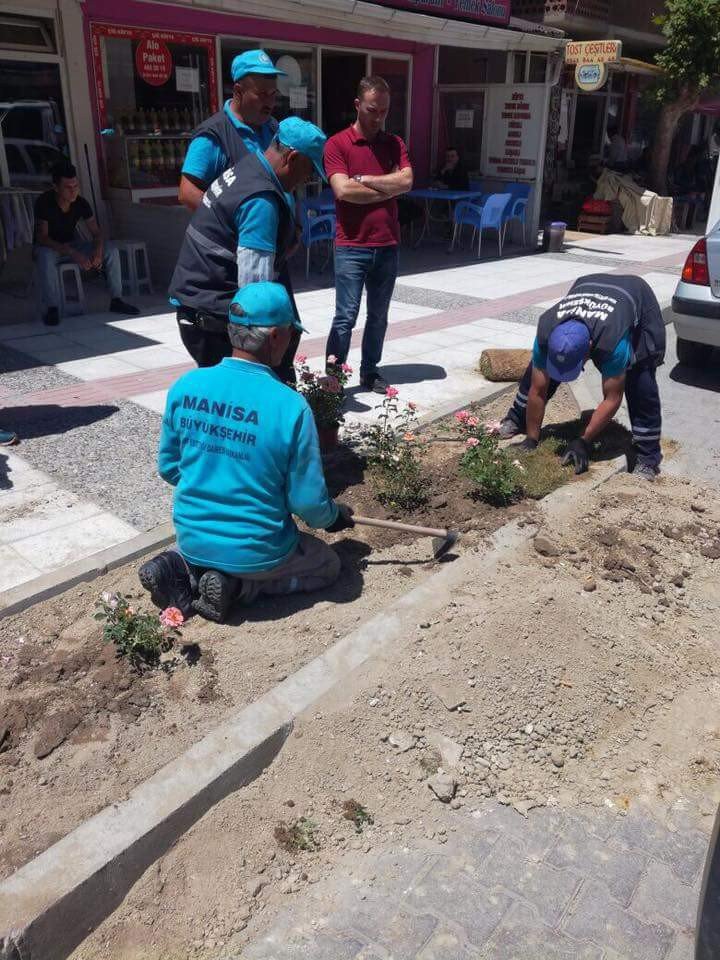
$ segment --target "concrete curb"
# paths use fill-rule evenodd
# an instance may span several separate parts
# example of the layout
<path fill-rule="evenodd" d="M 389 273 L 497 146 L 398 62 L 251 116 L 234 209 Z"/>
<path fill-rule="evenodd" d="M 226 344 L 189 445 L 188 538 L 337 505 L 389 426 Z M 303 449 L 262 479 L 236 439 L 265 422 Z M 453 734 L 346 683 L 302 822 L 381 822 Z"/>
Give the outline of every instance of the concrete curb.
<path fill-rule="evenodd" d="M 90 581 L 105 573 L 137 558 L 154 549 L 168 545 L 175 540 L 173 524 L 170 520 L 132 539 L 105 549 L 89 557 L 33 579 L 0 594 L 0 620 L 13 614 L 21 612 L 34 604 L 58 595 L 83 581 Z M 467 395 L 462 401 L 453 401 L 432 409 L 418 421 L 421 429 L 471 404 L 483 406 L 514 388 L 514 384 L 506 384 L 486 395 L 479 396 L 477 392 Z"/>
<path fill-rule="evenodd" d="M 478 580 L 484 567 L 490 573 L 498 562 L 498 553 L 512 552 L 533 534 L 514 521 L 496 531 L 482 557 L 472 552 L 449 564 L 318 657 L 229 720 L 133 790 L 125 800 L 108 807 L 84 823 L 0 884 L 0 960 L 64 960 L 120 902 L 144 871 L 216 803 L 257 776 L 279 752 L 297 716 L 336 687 L 345 698 L 354 687 L 348 681 L 350 674 L 402 641 L 408 624 L 431 616 L 442 608 L 450 590 L 471 578 Z M 563 512 L 581 490 L 594 489 L 622 470 L 621 459 L 587 480 L 562 487 L 539 505 L 544 514 Z"/>
<path fill-rule="evenodd" d="M 105 549 L 86 558 L 36 578 L 0 594 L 0 619 L 22 611 L 40 601 L 56 596 L 80 582 L 92 580 L 101 575 L 147 553 L 154 548 L 166 545 L 174 541 L 174 531 L 172 522 L 166 522 L 136 537 Z"/>

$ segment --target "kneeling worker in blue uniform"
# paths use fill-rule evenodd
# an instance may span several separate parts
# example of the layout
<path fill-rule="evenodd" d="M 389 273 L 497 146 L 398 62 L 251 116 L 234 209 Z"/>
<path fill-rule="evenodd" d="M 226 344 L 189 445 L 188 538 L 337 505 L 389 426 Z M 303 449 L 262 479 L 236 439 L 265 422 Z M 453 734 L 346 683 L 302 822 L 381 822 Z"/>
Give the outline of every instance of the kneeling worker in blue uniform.
<path fill-rule="evenodd" d="M 233 353 L 215 366 L 191 370 L 170 388 L 162 427 L 158 461 L 160 476 L 175 487 L 173 516 L 178 549 L 164 552 L 142 565 L 138 577 L 159 607 L 176 606 L 187 616 L 193 611 L 221 623 L 234 600 L 247 604 L 260 594 L 273 596 L 328 588 L 338 577 L 342 563 L 334 550 L 320 539 L 298 530 L 292 515 L 300 517 L 309 527 L 337 532 L 353 526 L 352 509 L 329 498 L 324 477 L 315 422 L 307 400 L 279 380 L 272 370 L 288 347 L 292 335 L 301 328 L 285 287 L 266 281 L 246 285 L 231 301 L 228 328 Z"/>
<path fill-rule="evenodd" d="M 603 400 L 594 412 L 581 437 L 571 441 L 563 461 L 564 465 L 573 465 L 578 475 L 588 469 L 592 444 L 615 416 L 625 395 L 627 400 L 635 454 L 634 474 L 653 482 L 660 471 L 662 416 L 655 369 L 663 363 L 666 344 L 665 326 L 659 304 L 650 286 L 639 277 L 610 274 L 595 274 L 579 278 L 565 298 L 541 316 L 534 345 L 532 362 L 525 373 L 513 404 L 500 428 L 500 435 L 504 440 L 525 432 L 526 438 L 520 447 L 530 451 L 537 447 L 546 406 L 561 382 L 571 382 L 579 377 L 587 360 L 592 360 L 602 375 Z"/>

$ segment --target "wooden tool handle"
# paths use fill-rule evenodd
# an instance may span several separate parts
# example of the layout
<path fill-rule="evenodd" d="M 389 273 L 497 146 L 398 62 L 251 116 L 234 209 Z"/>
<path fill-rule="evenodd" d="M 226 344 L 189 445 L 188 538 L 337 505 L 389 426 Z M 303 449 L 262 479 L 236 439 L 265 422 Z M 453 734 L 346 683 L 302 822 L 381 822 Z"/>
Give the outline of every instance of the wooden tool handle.
<path fill-rule="evenodd" d="M 415 533 L 422 535 L 434 537 L 447 537 L 448 531 L 444 529 L 429 528 L 421 526 L 412 525 L 394 521 L 369 518 L 353 514 L 352 520 L 357 524 Z"/>

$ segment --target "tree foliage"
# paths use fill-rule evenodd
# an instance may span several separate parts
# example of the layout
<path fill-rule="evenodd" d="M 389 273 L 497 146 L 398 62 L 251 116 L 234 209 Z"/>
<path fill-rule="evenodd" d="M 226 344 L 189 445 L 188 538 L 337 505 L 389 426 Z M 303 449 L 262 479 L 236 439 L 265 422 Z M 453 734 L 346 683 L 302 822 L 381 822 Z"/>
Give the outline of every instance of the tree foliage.
<path fill-rule="evenodd" d="M 685 113 L 696 108 L 703 93 L 720 86 L 720 0 L 666 0 L 664 13 L 655 18 L 666 39 L 666 47 L 655 56 L 656 63 L 665 71 L 651 93 L 662 106 L 657 125 L 651 161 L 650 177 L 653 188 L 661 194 L 667 193 L 667 174 L 673 138 L 680 120 Z"/>

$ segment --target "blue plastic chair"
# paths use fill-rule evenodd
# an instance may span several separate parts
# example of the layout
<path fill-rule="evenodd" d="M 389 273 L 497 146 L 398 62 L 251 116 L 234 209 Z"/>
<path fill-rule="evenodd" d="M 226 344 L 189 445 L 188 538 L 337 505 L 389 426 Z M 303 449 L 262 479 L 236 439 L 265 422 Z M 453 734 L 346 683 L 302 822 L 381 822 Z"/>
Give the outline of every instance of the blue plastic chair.
<path fill-rule="evenodd" d="M 527 210 L 529 198 L 524 198 L 514 199 L 504 217 L 503 224 L 503 232 L 504 238 L 507 231 L 508 224 L 515 219 L 520 222 L 522 226 L 522 230 L 523 244 L 526 244 Z"/>
<path fill-rule="evenodd" d="M 456 205 L 454 216 L 455 223 L 450 251 L 452 251 L 464 224 L 469 224 L 474 227 L 473 244 L 475 235 L 479 233 L 478 246 L 478 258 L 481 254 L 482 240 L 482 232 L 486 229 L 493 229 L 497 231 L 499 255 L 502 256 L 503 234 L 503 217 L 513 197 L 510 193 L 489 195 L 481 207 L 471 202 L 462 202 Z"/>
<path fill-rule="evenodd" d="M 328 242 L 332 251 L 334 245 L 336 222 L 336 217 L 334 213 L 330 213 L 318 215 L 312 215 L 305 201 L 301 206 L 302 242 L 306 249 L 306 280 L 309 276 L 311 248 L 314 243 Z"/>

